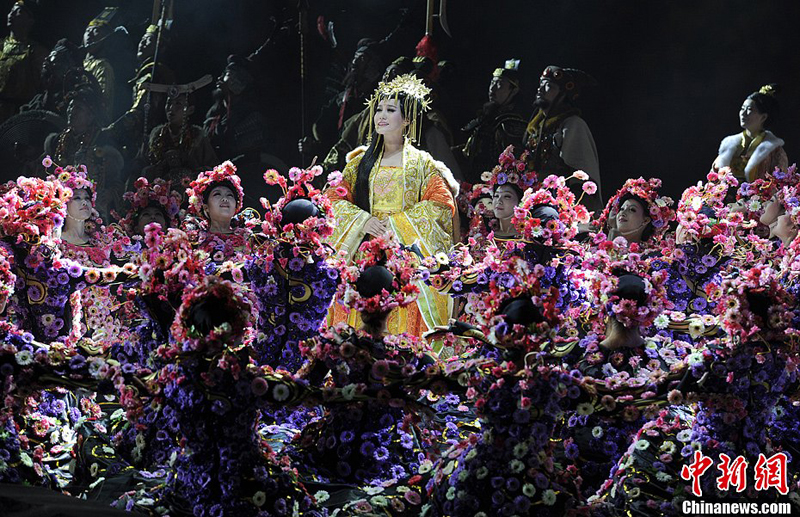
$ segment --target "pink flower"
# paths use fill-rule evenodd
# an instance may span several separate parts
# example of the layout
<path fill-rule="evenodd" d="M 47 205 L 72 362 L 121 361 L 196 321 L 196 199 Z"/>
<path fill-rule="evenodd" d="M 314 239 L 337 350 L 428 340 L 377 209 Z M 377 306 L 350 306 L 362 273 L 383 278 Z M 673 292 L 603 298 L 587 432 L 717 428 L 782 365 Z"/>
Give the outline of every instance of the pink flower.
<path fill-rule="evenodd" d="M 46 168 L 48 168 L 52 166 L 53 164 L 53 162 L 50 156 L 48 154 L 42 161 L 42 165 Z"/>
<path fill-rule="evenodd" d="M 583 191 L 587 194 L 591 195 L 595 194 L 597 190 L 597 186 L 594 182 L 590 181 L 586 181 L 582 186 Z"/>
<path fill-rule="evenodd" d="M 581 170 L 580 170 L 573 172 L 573 176 L 577 179 L 583 181 L 585 181 L 589 179 L 589 177 L 587 173 Z"/>
<path fill-rule="evenodd" d="M 343 174 L 339 171 L 332 171 L 328 176 L 327 180 L 330 185 L 335 186 L 339 184 L 343 179 Z"/>

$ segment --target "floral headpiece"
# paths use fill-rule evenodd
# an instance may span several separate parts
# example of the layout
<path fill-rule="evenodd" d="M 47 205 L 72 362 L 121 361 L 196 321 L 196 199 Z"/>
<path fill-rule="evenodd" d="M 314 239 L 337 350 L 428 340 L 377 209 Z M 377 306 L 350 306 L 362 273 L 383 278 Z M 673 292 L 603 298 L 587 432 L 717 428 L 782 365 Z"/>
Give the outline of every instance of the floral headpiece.
<path fill-rule="evenodd" d="M 527 150 L 523 151 L 518 160 L 513 153 L 514 145 L 509 145 L 500 155 L 498 159 L 498 164 L 490 171 L 485 171 L 482 175 L 480 179 L 493 189 L 499 186 L 507 184 L 511 184 L 517 187 L 523 192 L 534 185 L 537 179 L 536 173 L 532 171 L 527 171 L 527 161 L 529 153 Z"/>
<path fill-rule="evenodd" d="M 74 192 L 76 190 L 85 189 L 90 192 L 93 207 L 95 206 L 96 198 L 96 185 L 88 176 L 87 170 L 85 165 L 71 166 L 64 167 L 56 166 L 53 174 L 48 176 L 46 180 L 53 181 L 57 181 Z M 46 156 L 42 163 L 46 170 L 54 164 L 50 157 Z"/>
<path fill-rule="evenodd" d="M 729 188 L 738 186 L 738 181 L 733 175 L 729 167 L 725 167 L 716 172 L 712 171 L 707 174 L 707 183 L 700 182 L 686 189 L 683 193 L 677 209 L 677 220 L 685 231 L 696 239 L 707 238 L 713 238 L 715 242 L 724 244 L 732 235 L 737 226 L 742 222 L 743 218 L 741 214 L 730 214 L 728 208 L 724 202 Z"/>
<path fill-rule="evenodd" d="M 205 276 L 199 285 L 189 290 L 183 295 L 181 304 L 172 326 L 171 331 L 179 353 L 192 352 L 206 352 L 215 353 L 226 349 L 237 349 L 253 339 L 253 326 L 257 318 L 256 305 L 241 285 L 213 276 Z M 212 296 L 216 302 L 215 313 L 232 315 L 230 320 L 211 330 L 207 335 L 203 335 L 191 322 L 192 310 L 199 301 Z"/>
<path fill-rule="evenodd" d="M 338 299 L 345 305 L 359 312 L 374 313 L 386 313 L 398 307 L 404 307 L 412 303 L 416 300 L 420 290 L 415 283 L 421 275 L 418 258 L 414 253 L 402 247 L 395 239 L 388 237 L 376 237 L 371 240 L 362 243 L 358 250 L 359 256 L 364 256 L 353 265 L 341 267 L 343 281 L 340 285 L 337 294 Z M 380 293 L 365 299 L 357 290 L 356 285 L 362 273 L 368 268 L 377 265 L 385 266 L 393 274 L 392 289 L 391 293 L 384 288 Z"/>
<path fill-rule="evenodd" d="M 798 187 L 796 186 L 784 186 L 781 190 L 780 199 L 787 214 L 791 217 L 792 221 L 795 225 L 800 226 L 800 199 L 798 196 Z"/>
<path fill-rule="evenodd" d="M 548 246 L 563 246 L 576 235 L 579 223 L 588 223 L 590 215 L 587 209 L 577 201 L 571 189 L 565 184 L 567 180 L 573 178 L 584 181 L 588 179 L 588 175 L 582 171 L 576 171 L 568 178 L 555 175 L 551 175 L 544 179 L 539 190 L 529 189 L 524 195 L 521 205 L 515 208 L 514 215 L 512 222 L 525 240 L 536 241 Z M 532 210 L 539 205 L 548 205 L 557 210 L 559 215 L 558 219 L 544 222 L 539 218 L 533 217 Z M 591 195 L 596 191 L 596 184 L 587 180 L 583 185 L 584 193 Z"/>
<path fill-rule="evenodd" d="M 240 212 L 243 208 L 244 194 L 240 178 L 236 173 L 236 168 L 233 163 L 228 160 L 209 171 L 201 172 L 195 180 L 191 182 L 190 187 L 186 189 L 186 193 L 189 199 L 189 209 L 195 216 L 203 216 L 203 196 L 206 190 L 219 183 L 226 182 L 230 183 L 234 187 L 237 198 L 236 213 Z"/>
<path fill-rule="evenodd" d="M 262 206 L 267 210 L 262 225 L 262 232 L 268 236 L 294 243 L 304 243 L 311 244 L 319 250 L 324 240 L 331 236 L 335 227 L 334 213 L 330 199 L 312 185 L 314 178 L 322 174 L 324 170 L 319 166 L 315 166 L 308 169 L 291 168 L 288 175 L 293 184 L 289 188 L 286 178 L 274 169 L 267 170 L 264 174 L 264 180 L 269 185 L 279 185 L 285 194 L 272 206 L 266 198 L 260 198 Z M 318 216 L 308 218 L 301 223 L 293 224 L 282 224 L 283 209 L 288 203 L 298 199 L 307 199 L 316 207 L 319 212 Z M 328 185 L 337 189 L 342 180 L 342 174 L 338 171 L 333 171 L 328 178 Z"/>
<path fill-rule="evenodd" d="M 795 315 L 792 309 L 794 305 L 793 298 L 782 284 L 779 271 L 762 264 L 758 264 L 752 267 L 740 270 L 738 276 L 725 277 L 722 282 L 719 289 L 712 290 L 709 294 L 711 299 L 716 302 L 715 310 L 720 324 L 730 336 L 745 340 L 760 332 L 765 339 L 782 336 L 792 322 Z M 759 312 L 751 305 L 756 296 L 765 305 Z M 764 316 L 769 320 L 764 322 Z"/>
<path fill-rule="evenodd" d="M 178 191 L 171 190 L 171 183 L 160 178 L 155 179 L 152 184 L 145 177 L 139 177 L 134 184 L 135 191 L 129 191 L 124 194 L 123 199 L 130 204 L 130 208 L 120 221 L 120 225 L 128 234 L 133 233 L 137 215 L 148 206 L 159 206 L 164 212 L 171 227 L 177 226 L 177 220 L 180 209 L 181 195 Z"/>
<path fill-rule="evenodd" d="M 652 270 L 651 265 L 652 260 L 645 259 L 639 253 L 626 253 L 624 248 L 608 250 L 600 248 L 586 254 L 582 263 L 584 274 L 595 299 L 609 316 L 614 317 L 626 327 L 630 328 L 638 326 L 649 327 L 663 311 L 671 309 L 673 305 L 668 296 L 665 285 L 669 274 L 666 270 Z M 640 302 L 622 297 L 617 293 L 619 277 L 626 274 L 636 275 L 643 280 L 645 299 Z M 598 324 L 603 324 L 603 318 L 595 318 Z"/>
<path fill-rule="evenodd" d="M 425 85 L 421 79 L 412 74 L 403 74 L 388 82 L 380 82 L 373 95 L 367 103 L 369 110 L 369 121 L 374 120 L 375 111 L 378 104 L 382 99 L 398 99 L 399 94 L 403 94 L 405 98 L 402 108 L 406 118 L 410 121 L 408 134 L 412 141 L 419 141 L 421 136 L 421 114 L 428 110 L 430 106 L 430 97 L 431 89 Z"/>
<path fill-rule="evenodd" d="M 72 195 L 72 191 L 59 182 L 43 180 L 39 178 L 19 177 L 16 182 L 9 182 L 0 188 L 0 235 L 8 237 L 14 237 L 18 243 L 55 245 L 53 234 L 55 228 L 59 228 L 63 225 L 68 203 Z"/>
<path fill-rule="evenodd" d="M 662 184 L 661 180 L 657 178 L 645 179 L 641 177 L 636 179 L 628 179 L 625 183 L 609 201 L 598 219 L 599 227 L 604 227 L 613 209 L 619 210 L 623 197 L 629 194 L 638 197 L 647 203 L 645 209 L 649 210 L 649 216 L 652 220 L 652 224 L 657 234 L 661 235 L 667 230 L 669 222 L 675 219 L 675 211 L 671 206 L 675 203 L 671 197 L 659 196 L 658 191 Z"/>

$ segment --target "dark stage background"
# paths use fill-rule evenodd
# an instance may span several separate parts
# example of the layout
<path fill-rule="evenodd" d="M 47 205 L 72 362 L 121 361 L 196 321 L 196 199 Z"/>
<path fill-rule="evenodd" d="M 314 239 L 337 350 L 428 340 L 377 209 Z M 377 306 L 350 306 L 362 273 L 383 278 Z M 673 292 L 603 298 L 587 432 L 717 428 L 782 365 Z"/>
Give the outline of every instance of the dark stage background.
<path fill-rule="evenodd" d="M 714 0 L 710 1 L 640 0 L 598 1 L 562 0 L 495 1 L 452 0 L 448 6 L 452 39 L 436 28 L 441 58 L 456 62 L 458 73 L 452 101 L 463 107 L 451 125 L 457 130 L 485 100 L 492 70 L 508 58 L 521 58 L 527 107 L 532 100 L 540 71 L 548 64 L 576 67 L 591 73 L 600 83 L 583 98 L 584 115 L 596 139 L 606 195 L 610 195 L 626 178 L 639 175 L 662 177 L 669 194 L 676 195 L 687 185 L 704 176 L 716 154 L 720 138 L 738 131 L 738 109 L 746 95 L 768 82 L 780 83 L 781 119 L 773 131 L 785 140 L 790 164 L 797 160 L 800 142 L 800 35 L 798 31 L 800 1 Z M 352 55 L 357 40 L 363 37 L 381 39 L 397 25 L 402 7 L 410 10 L 410 17 L 385 54 L 388 61 L 402 54 L 411 55 L 423 32 L 425 0 L 312 0 L 308 8 L 306 123 L 308 127 L 321 101 L 331 62 L 343 66 Z M 297 22 L 297 2 L 210 0 L 176 0 L 175 45 L 168 59 L 182 83 L 208 73 L 218 77 L 230 53 L 249 54 L 265 40 L 273 26 L 271 15 L 281 23 Z M 281 118 L 273 129 L 277 148 L 269 151 L 293 165 L 301 165 L 295 142 L 301 136 L 299 58 L 299 37 L 291 34 L 280 41 L 266 73 L 273 79 L 266 87 Z M 38 25 L 37 38 L 49 47 L 61 36 L 79 43 L 86 23 L 106 5 L 119 5 L 131 35 L 128 50 L 132 53 L 152 10 L 152 3 L 140 0 L 43 0 L 44 13 Z M 340 47 L 332 51 L 315 32 L 318 14 L 333 22 Z M 199 96 L 195 123 L 199 123 L 211 101 L 209 88 Z M 4 13 L 12 3 L 3 0 Z"/>

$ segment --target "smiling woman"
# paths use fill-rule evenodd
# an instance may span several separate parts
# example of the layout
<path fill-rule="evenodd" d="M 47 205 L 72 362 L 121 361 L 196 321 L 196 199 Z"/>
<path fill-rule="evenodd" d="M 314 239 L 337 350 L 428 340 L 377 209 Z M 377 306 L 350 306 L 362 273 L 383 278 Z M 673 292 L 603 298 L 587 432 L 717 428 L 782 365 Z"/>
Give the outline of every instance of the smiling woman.
<path fill-rule="evenodd" d="M 329 242 L 335 248 L 346 252 L 349 260 L 353 260 L 359 245 L 365 240 L 390 234 L 406 245 L 418 244 L 421 253 L 427 256 L 449 251 L 453 241 L 454 196 L 459 188 L 446 166 L 411 144 L 420 137 L 422 114 L 427 108 L 430 90 L 418 79 L 410 75 L 404 75 L 379 85 L 369 104 L 374 127 L 368 147 L 362 147 L 350 153 L 339 188 L 328 190 L 338 224 Z M 426 330 L 445 322 L 450 313 L 451 300 L 424 287 L 418 302 L 407 309 L 398 309 L 389 316 L 389 332 L 406 331 L 418 336 Z M 342 307 L 335 307 L 332 316 L 333 323 L 346 318 Z M 356 313 L 351 313 L 351 326 L 356 326 Z"/>

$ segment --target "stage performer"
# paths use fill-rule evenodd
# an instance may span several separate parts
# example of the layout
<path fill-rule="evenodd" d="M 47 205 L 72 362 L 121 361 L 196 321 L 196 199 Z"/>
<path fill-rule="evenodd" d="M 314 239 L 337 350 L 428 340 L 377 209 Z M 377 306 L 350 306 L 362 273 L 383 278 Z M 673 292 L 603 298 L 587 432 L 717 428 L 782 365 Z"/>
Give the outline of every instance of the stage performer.
<path fill-rule="evenodd" d="M 367 147 L 357 149 L 351 153 L 340 184 L 328 189 L 338 226 L 328 242 L 335 248 L 344 251 L 350 261 L 366 236 L 382 236 L 393 233 L 403 245 L 418 244 L 421 254 L 428 256 L 449 250 L 453 242 L 454 196 L 459 188 L 446 166 L 412 144 L 420 135 L 421 114 L 428 108 L 430 90 L 418 79 L 410 75 L 402 75 L 387 83 L 381 83 L 370 101 L 370 109 L 375 127 Z M 449 300 L 423 287 L 417 303 L 404 310 L 395 311 L 389 318 L 389 331 L 394 333 L 404 331 L 417 335 L 446 321 L 450 313 Z M 341 321 L 344 316 L 336 309 L 332 321 Z M 351 324 L 355 325 L 356 314 L 351 313 Z"/>
<path fill-rule="evenodd" d="M 742 133 L 731 135 L 721 141 L 717 157 L 713 164 L 714 171 L 729 166 L 738 180 L 751 182 L 773 172 L 776 167 L 786 171 L 788 164 L 788 158 L 783 148 L 784 142 L 769 130 L 775 123 L 779 107 L 776 99 L 777 85 L 769 84 L 750 94 L 743 103 L 739 113 L 740 124 L 743 129 Z"/>

